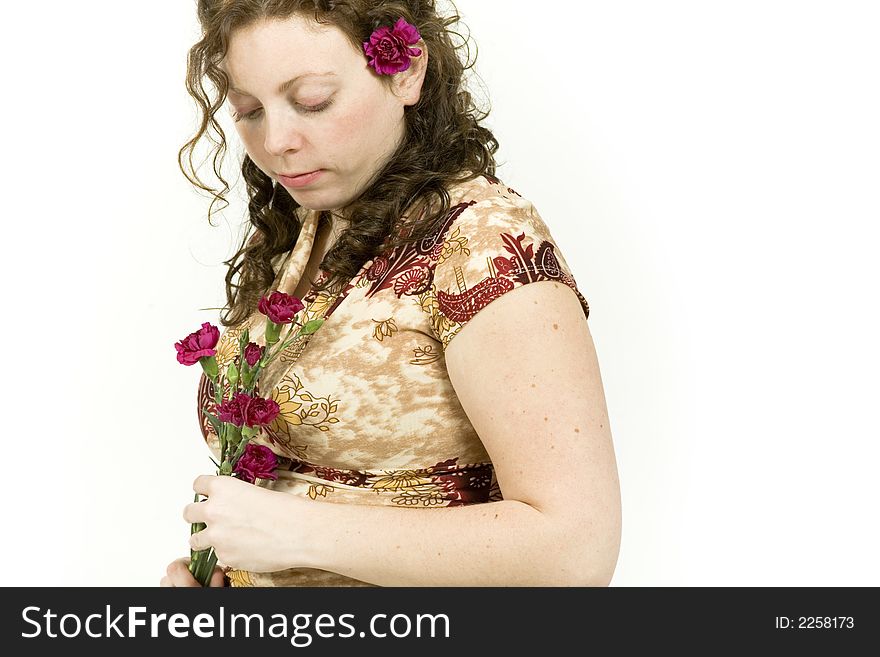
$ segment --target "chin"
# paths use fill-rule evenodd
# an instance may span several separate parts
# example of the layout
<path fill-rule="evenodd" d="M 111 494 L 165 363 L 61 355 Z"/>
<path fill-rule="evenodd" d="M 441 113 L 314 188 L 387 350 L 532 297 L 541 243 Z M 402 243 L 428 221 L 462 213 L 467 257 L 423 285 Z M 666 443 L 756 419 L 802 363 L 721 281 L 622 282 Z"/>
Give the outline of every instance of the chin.
<path fill-rule="evenodd" d="M 315 198 L 308 194 L 297 195 L 291 194 L 300 206 L 306 209 L 314 211 L 336 211 L 347 204 L 336 199 L 328 199 Z"/>
<path fill-rule="evenodd" d="M 291 190 L 279 184 L 282 189 L 297 202 L 299 206 L 308 210 L 317 211 L 336 211 L 350 203 L 353 199 L 340 198 L 326 193 L 326 190 L 318 189 L 311 190 L 307 189 L 297 190 Z"/>
<path fill-rule="evenodd" d="M 297 190 L 290 190 L 279 183 L 279 187 L 282 189 L 302 207 L 311 210 L 324 210 L 326 203 L 312 193 L 309 193 L 308 190 L 303 191 Z"/>
<path fill-rule="evenodd" d="M 301 202 L 297 199 L 295 199 L 299 204 L 302 208 L 313 211 L 323 211 L 334 210 L 337 208 L 335 206 L 324 204 L 312 202 Z"/>

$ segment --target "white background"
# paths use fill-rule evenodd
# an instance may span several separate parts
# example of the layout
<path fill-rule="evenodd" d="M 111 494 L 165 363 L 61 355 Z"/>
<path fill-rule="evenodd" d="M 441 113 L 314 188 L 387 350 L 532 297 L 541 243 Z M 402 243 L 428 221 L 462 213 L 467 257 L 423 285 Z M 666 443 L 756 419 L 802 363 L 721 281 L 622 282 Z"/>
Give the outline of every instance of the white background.
<path fill-rule="evenodd" d="M 587 299 L 609 407 L 623 495 L 623 541 L 613 585 L 880 585 L 878 558 L 878 258 L 880 103 L 878 84 L 880 10 L 874 1 L 560 2 L 559 14 L 537 13 L 533 1 L 459 0 L 458 7 L 480 51 L 476 67 L 493 107 L 487 123 L 501 143 L 499 176 L 535 204 L 548 224 Z M 244 206 L 233 202 L 215 228 L 205 222 L 209 198 L 196 192 L 177 169 L 177 151 L 195 129 L 196 110 L 183 85 L 187 50 L 198 37 L 194 2 L 125 3 L 105 1 L 16 4 L 5 10 L 2 61 L 3 354 L 2 585 L 155 585 L 170 560 L 187 554 L 188 527 L 181 518 L 195 475 L 212 471 L 196 420 L 197 369 L 178 365 L 172 344 L 219 313 L 200 309 L 224 304 L 224 264 L 241 236 Z M 230 129 L 229 173 L 241 201 L 237 135 Z"/>

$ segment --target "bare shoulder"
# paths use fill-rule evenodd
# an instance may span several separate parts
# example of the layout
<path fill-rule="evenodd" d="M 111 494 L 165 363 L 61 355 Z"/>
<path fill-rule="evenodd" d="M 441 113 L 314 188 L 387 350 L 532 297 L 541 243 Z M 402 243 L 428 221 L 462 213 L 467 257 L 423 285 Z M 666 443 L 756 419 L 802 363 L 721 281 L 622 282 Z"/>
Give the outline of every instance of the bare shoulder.
<path fill-rule="evenodd" d="M 570 287 L 557 281 L 539 281 L 513 289 L 485 306 L 452 340 L 444 354 L 450 379 L 462 406 L 491 458 L 504 499 L 515 499 L 533 506 L 556 520 L 560 540 L 571 541 L 573 536 L 583 538 L 573 556 L 578 568 L 590 570 L 589 582 L 610 580 L 618 555 L 621 530 L 620 489 L 607 408 L 595 346 L 577 294 Z M 579 536 L 588 526 L 590 536 Z"/>

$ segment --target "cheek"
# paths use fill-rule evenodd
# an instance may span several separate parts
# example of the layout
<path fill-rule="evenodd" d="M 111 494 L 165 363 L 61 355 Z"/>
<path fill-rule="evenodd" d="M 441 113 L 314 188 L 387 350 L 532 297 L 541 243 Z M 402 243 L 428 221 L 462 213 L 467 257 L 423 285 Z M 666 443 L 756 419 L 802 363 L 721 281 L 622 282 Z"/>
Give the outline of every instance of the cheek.
<path fill-rule="evenodd" d="M 385 108 L 362 101 L 352 106 L 343 114 L 339 115 L 332 138 L 335 142 L 347 150 L 355 152 L 360 151 L 365 159 L 371 156 L 372 146 L 383 141 L 387 128 L 387 124 L 390 119 Z"/>
<path fill-rule="evenodd" d="M 254 162 L 259 165 L 262 159 L 263 148 L 264 144 L 258 136 L 256 131 L 240 129 L 236 123 L 236 128 L 241 142 L 245 150 Z"/>
<path fill-rule="evenodd" d="M 248 156 L 257 166 L 257 167 L 265 172 L 265 169 L 263 165 L 262 147 L 258 147 L 256 141 L 253 136 L 250 136 L 248 132 L 240 130 L 236 123 L 236 129 L 239 139 L 244 151 Z"/>
<path fill-rule="evenodd" d="M 354 106 L 344 113 L 337 116 L 337 120 L 334 122 L 331 139 L 338 146 L 346 150 L 353 151 L 362 147 L 364 142 L 367 123 L 367 116 L 364 112 L 362 107 L 358 106 Z"/>

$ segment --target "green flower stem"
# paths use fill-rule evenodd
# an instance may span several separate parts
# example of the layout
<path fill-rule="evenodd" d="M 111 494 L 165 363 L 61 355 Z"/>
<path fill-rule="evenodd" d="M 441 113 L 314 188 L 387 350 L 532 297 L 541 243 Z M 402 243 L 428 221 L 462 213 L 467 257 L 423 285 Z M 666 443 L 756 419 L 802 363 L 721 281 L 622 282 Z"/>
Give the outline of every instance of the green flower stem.
<path fill-rule="evenodd" d="M 249 441 L 249 437 L 245 437 L 244 434 L 234 455 L 230 460 L 230 463 L 233 468 L 237 463 L 239 459 L 243 453 L 246 446 Z"/>
<path fill-rule="evenodd" d="M 284 336 L 284 340 L 277 340 L 270 345 L 266 345 L 263 357 L 260 359 L 259 364 L 263 366 L 267 365 L 279 353 L 289 345 L 287 341 L 296 323 L 291 323 L 286 325 L 287 329 Z M 277 345 L 276 350 L 271 348 Z"/>
<path fill-rule="evenodd" d="M 263 355 L 253 368 L 245 367 L 244 349 L 248 343 L 249 335 L 247 331 L 240 337 L 237 376 L 230 380 L 230 399 L 234 398 L 241 383 L 242 392 L 252 394 L 262 369 L 300 337 L 308 333 L 313 333 L 316 327 L 312 326 L 310 331 L 306 331 L 306 326 L 295 321 L 287 325 L 284 340 L 277 340 L 265 346 Z M 220 468 L 217 474 L 232 474 L 222 472 L 225 466 L 233 468 L 243 453 L 251 438 L 258 432 L 258 428 L 243 427 L 242 435 L 231 458 L 228 457 L 231 450 L 228 433 L 228 423 L 222 421 L 219 433 L 221 451 Z M 195 579 L 204 587 L 208 587 L 217 563 L 217 558 L 213 547 L 203 550 L 191 550 L 189 570 Z M 224 376 L 209 370 L 209 377 L 213 384 L 215 392 L 215 401 L 218 408 L 223 403 L 223 388 Z M 191 523 L 191 535 L 206 528 L 205 523 Z M 247 372 L 251 384 L 246 387 L 244 379 Z M 196 493 L 193 502 L 200 502 L 200 495 Z M 296 327 L 300 330 L 291 337 Z M 231 363 L 235 367 L 236 359 Z M 272 349 L 276 344 L 278 348 Z"/>
<path fill-rule="evenodd" d="M 262 356 L 250 371 L 250 385 L 245 389 L 245 393 L 252 394 L 256 386 L 257 381 L 261 372 L 277 355 L 289 347 L 301 333 L 300 333 L 292 339 L 287 339 L 293 331 L 295 326 L 301 326 L 295 322 L 287 325 L 287 330 L 284 340 L 264 346 Z"/>
<path fill-rule="evenodd" d="M 213 547 L 207 549 L 198 551 L 191 549 L 191 555 L 189 567 L 189 571 L 198 582 L 205 588 L 209 585 L 217 560 Z M 206 528 L 205 523 L 191 523 L 191 535 Z M 194 497 L 194 502 L 200 502 L 200 496 L 197 492 Z"/>
<path fill-rule="evenodd" d="M 221 381 L 219 375 L 210 377 L 210 379 L 212 382 L 215 393 L 215 401 L 218 406 L 222 401 L 222 388 Z"/>
<path fill-rule="evenodd" d="M 228 449 L 227 422 L 222 422 L 220 432 L 220 447 L 221 449 L 220 458 L 221 464 L 226 458 Z"/>
<path fill-rule="evenodd" d="M 303 334 L 299 333 L 292 338 L 276 343 L 277 347 L 274 351 L 267 348 L 263 357 L 259 362 L 258 360 L 257 368 L 261 368 L 267 365 L 279 354 L 295 343 L 296 339 Z"/>
<path fill-rule="evenodd" d="M 190 571 L 194 578 L 200 583 L 202 587 L 208 587 L 217 562 L 217 558 L 213 548 L 199 551 L 191 550 Z"/>
<path fill-rule="evenodd" d="M 259 360 L 251 371 L 251 375 L 250 384 L 247 390 L 248 394 L 252 394 L 254 389 L 255 389 L 258 377 L 262 368 L 260 361 Z"/>

